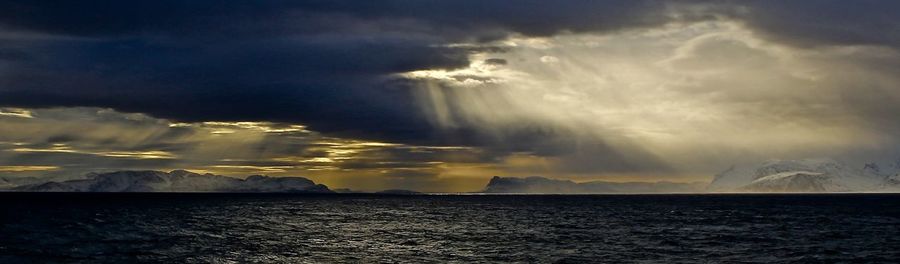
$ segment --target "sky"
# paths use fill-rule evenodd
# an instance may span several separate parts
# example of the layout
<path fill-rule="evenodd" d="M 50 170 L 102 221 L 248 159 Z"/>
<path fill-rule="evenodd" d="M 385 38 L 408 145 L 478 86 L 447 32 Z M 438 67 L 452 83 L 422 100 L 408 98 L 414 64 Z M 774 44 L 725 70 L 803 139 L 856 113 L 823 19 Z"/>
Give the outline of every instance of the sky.
<path fill-rule="evenodd" d="M 240 177 L 256 174 L 306 177 L 334 188 L 365 190 L 398 189 L 444 192 L 479 190 L 493 176 L 540 176 L 576 180 L 703 182 L 730 166 L 766 160 L 829 157 L 854 163 L 896 159 L 900 148 L 900 1 L 516 1 L 250 1 L 158 1 L 2 1 L 0 13 L 0 176 L 77 177 L 89 172 L 180 169 Z"/>

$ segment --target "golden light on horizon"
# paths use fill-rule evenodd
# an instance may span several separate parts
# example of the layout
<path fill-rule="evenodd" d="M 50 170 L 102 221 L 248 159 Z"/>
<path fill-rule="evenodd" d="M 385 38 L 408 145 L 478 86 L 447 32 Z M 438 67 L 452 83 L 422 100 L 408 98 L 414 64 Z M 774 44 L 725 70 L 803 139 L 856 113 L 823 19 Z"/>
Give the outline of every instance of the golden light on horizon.
<path fill-rule="evenodd" d="M 43 171 L 50 171 L 57 170 L 61 167 L 57 166 L 45 166 L 25 165 L 4 165 L 0 167 L 0 172 L 20 172 Z"/>

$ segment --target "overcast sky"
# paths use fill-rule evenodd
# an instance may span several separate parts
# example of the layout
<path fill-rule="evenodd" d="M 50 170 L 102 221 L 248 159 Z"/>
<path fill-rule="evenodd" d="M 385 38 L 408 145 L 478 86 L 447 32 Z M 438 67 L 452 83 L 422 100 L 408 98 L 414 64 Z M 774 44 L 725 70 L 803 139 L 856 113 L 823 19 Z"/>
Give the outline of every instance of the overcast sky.
<path fill-rule="evenodd" d="M 159 1 L 2 1 L 0 13 L 0 175 L 71 177 L 89 172 L 134 169 L 182 169 L 235 176 L 256 174 L 305 176 L 334 188 L 374 189 L 401 188 L 429 191 L 475 191 L 494 175 L 517 176 L 534 175 L 579 180 L 704 182 L 728 166 L 770 159 L 832 157 L 853 164 L 897 158 L 900 147 L 900 1 L 876 1 L 464 1 Z"/>

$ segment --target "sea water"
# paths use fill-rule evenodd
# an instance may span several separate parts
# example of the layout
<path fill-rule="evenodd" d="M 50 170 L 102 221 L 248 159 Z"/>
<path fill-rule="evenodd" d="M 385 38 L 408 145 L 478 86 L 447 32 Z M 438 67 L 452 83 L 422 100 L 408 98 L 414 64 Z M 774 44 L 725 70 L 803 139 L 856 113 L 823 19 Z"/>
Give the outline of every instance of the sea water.
<path fill-rule="evenodd" d="M 830 262 L 893 263 L 900 259 L 900 195 L 876 194 L 805 195 L 363 195 L 224 194 L 96 194 L 0 193 L 0 263 L 129 263 L 140 262 L 197 263 L 475 263 L 519 262 L 530 263 L 710 263 Z"/>

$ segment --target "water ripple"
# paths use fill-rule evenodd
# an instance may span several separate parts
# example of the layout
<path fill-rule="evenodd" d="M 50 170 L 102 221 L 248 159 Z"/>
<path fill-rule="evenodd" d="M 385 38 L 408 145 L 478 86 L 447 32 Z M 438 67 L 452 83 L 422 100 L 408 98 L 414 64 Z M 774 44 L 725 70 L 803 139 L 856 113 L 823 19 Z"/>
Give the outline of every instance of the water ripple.
<path fill-rule="evenodd" d="M 746 263 L 790 262 L 893 262 L 900 257 L 900 195 L 746 195 L 554 196 L 497 196 L 233 195 L 121 194 L 91 195 L 3 194 L 0 224 L 0 263 L 64 262 L 71 263 L 173 262 L 178 263 L 325 263 L 341 262 L 364 263 L 421 263 L 425 262 L 482 263 L 507 262 L 540 263 L 650 262 L 655 263 L 737 262 Z"/>

